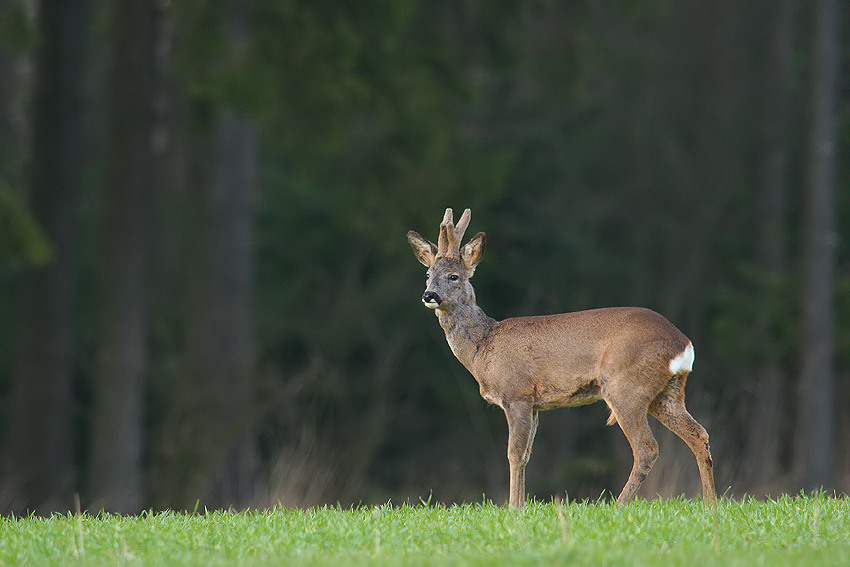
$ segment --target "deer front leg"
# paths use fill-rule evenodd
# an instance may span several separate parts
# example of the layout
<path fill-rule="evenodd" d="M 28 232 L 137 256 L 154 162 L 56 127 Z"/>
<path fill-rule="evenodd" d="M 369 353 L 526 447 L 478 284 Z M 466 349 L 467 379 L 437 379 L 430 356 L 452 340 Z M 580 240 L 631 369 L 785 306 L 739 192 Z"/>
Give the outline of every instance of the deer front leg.
<path fill-rule="evenodd" d="M 507 453 L 510 469 L 509 505 L 519 509 L 523 508 L 525 501 L 525 469 L 531 453 L 531 449 L 538 422 L 538 416 L 530 400 L 516 400 L 509 402 L 504 402 L 503 407 L 507 420 L 509 437 Z"/>

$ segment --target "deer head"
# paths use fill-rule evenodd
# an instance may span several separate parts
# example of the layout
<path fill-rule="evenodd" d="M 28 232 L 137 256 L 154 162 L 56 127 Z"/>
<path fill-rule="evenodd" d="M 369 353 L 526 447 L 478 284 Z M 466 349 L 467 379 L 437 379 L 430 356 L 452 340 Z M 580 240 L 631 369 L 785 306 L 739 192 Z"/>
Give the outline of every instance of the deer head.
<path fill-rule="evenodd" d="M 456 305 L 468 305 L 471 299 L 474 303 L 474 291 L 469 281 L 483 255 L 485 239 L 485 233 L 479 232 L 461 247 L 461 242 L 471 217 L 471 209 L 466 209 L 455 227 L 452 209 L 447 208 L 441 225 L 437 246 L 411 229 L 406 236 L 418 260 L 427 267 L 427 287 L 421 299 L 427 308 L 451 311 Z"/>

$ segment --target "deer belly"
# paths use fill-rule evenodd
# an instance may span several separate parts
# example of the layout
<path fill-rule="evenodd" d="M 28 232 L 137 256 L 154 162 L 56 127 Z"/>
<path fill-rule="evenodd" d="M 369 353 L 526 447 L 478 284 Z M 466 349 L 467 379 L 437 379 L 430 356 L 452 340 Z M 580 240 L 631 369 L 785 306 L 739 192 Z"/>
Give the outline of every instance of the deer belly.
<path fill-rule="evenodd" d="M 572 384 L 566 387 L 544 382 L 535 385 L 534 394 L 534 408 L 540 410 L 552 409 L 562 407 L 571 407 L 591 404 L 601 399 L 601 390 L 597 381 L 593 380 L 576 384 Z"/>

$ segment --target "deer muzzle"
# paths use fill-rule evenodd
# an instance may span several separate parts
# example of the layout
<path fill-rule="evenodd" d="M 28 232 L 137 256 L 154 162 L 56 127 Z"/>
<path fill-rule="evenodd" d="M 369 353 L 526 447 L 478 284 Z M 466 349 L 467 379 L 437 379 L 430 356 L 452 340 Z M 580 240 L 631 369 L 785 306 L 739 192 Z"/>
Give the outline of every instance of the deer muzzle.
<path fill-rule="evenodd" d="M 436 309 L 441 304 L 442 300 L 439 295 L 435 292 L 431 291 L 426 291 L 422 297 L 422 301 L 425 306 L 431 309 Z"/>

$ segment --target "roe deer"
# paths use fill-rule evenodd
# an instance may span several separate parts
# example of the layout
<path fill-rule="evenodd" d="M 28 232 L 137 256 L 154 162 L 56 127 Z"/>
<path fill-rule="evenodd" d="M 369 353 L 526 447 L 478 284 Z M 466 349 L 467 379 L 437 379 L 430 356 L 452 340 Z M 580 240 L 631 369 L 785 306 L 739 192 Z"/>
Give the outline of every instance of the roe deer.
<path fill-rule="evenodd" d="M 633 307 L 607 308 L 544 316 L 510 318 L 499 322 L 487 316 L 477 304 L 470 280 L 484 252 L 485 233 L 479 232 L 461 247 L 461 240 L 471 218 L 468 208 L 454 227 L 452 209 L 446 209 L 436 246 L 413 230 L 406 235 L 418 260 L 427 267 L 427 286 L 421 301 L 435 312 L 453 353 L 479 383 L 481 397 L 505 410 L 509 433 L 507 454 L 510 468 L 509 505 L 522 509 L 525 501 L 525 471 L 538 423 L 538 411 L 561 407 L 578 406 L 604 400 L 611 410 L 608 425 L 619 424 L 632 448 L 634 463 L 626 484 L 617 498 L 620 505 L 632 499 L 658 456 L 658 445 L 648 425 L 647 412 L 685 441 L 696 458 L 701 479 L 703 500 L 715 506 L 715 490 L 707 431 L 685 410 L 684 387 L 695 358 L 691 341 L 664 317 L 649 309 Z"/>

